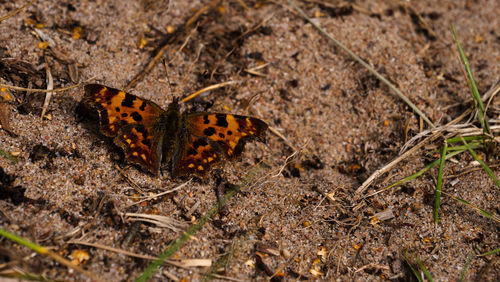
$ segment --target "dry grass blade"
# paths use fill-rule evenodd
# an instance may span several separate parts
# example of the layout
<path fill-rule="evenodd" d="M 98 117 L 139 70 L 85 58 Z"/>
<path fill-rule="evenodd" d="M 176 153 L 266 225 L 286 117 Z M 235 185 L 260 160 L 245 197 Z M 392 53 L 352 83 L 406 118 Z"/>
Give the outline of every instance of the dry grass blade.
<path fill-rule="evenodd" d="M 182 51 L 185 47 L 196 30 L 197 30 L 198 26 L 198 24 L 196 27 L 192 29 L 188 36 L 186 38 L 181 46 L 176 52 L 173 57 L 169 62 L 164 64 L 166 66 L 168 64 L 172 63 Z"/>
<path fill-rule="evenodd" d="M 257 71 L 263 68 L 268 66 L 271 63 L 267 63 L 256 67 L 248 69 L 245 69 L 244 71 L 250 74 L 257 76 L 265 77 L 267 75 Z"/>
<path fill-rule="evenodd" d="M 55 93 L 53 92 L 47 92 L 45 97 L 44 102 L 42 107 L 41 118 L 43 120 L 52 96 Z M 54 86 L 53 79 L 48 62 L 46 61 L 46 65 L 47 85 L 47 90 L 53 90 Z"/>
<path fill-rule="evenodd" d="M 129 221 L 137 221 L 148 222 L 154 224 L 159 227 L 167 228 L 177 232 L 182 230 L 188 227 L 188 224 L 184 222 L 176 220 L 170 217 L 157 215 L 147 214 L 129 213 L 125 214 Z"/>
<path fill-rule="evenodd" d="M 294 151 L 298 151 L 298 148 L 291 143 L 285 136 L 281 134 L 278 130 L 271 126 L 269 126 L 268 129 L 270 131 L 277 136 L 283 140 L 287 146 L 288 146 Z"/>
<path fill-rule="evenodd" d="M 0 87 L 4 87 L 10 89 L 19 91 L 34 92 L 40 92 L 44 93 L 51 92 L 61 92 L 69 90 L 75 88 L 79 87 L 96 78 L 94 76 L 84 81 L 77 84 L 66 87 L 55 89 L 50 90 L 46 89 L 37 89 L 27 88 L 9 85 L 0 83 Z"/>
<path fill-rule="evenodd" d="M 210 267 L 212 264 L 212 260 L 210 259 L 182 259 L 177 262 L 185 268 L 194 267 Z"/>
<path fill-rule="evenodd" d="M 225 86 L 235 84 L 240 82 L 238 81 L 226 81 L 228 82 L 219 83 L 212 85 L 208 86 L 197 91 L 189 95 L 183 99 L 182 100 L 183 104 L 184 103 L 196 97 L 205 92 L 211 91 L 216 89 L 221 88 Z"/>
<path fill-rule="evenodd" d="M 443 126 L 438 127 L 426 130 L 423 131 L 414 136 L 404 144 L 401 148 L 399 153 L 402 154 L 418 140 L 426 136 L 431 135 L 437 133 L 443 133 L 447 132 L 452 133 L 458 133 L 472 135 L 476 135 L 471 133 L 475 133 L 481 129 L 476 128 L 470 123 L 466 123 L 462 124 L 447 124 Z M 483 132 L 479 131 L 479 134 Z"/>
<path fill-rule="evenodd" d="M 11 12 L 4 16 L 0 17 L 0 23 L 5 20 L 17 14 L 37 1 L 35 0 L 33 0 L 31 1 L 19 8 Z"/>
<path fill-rule="evenodd" d="M 113 252 L 121 254 L 132 257 L 150 260 L 155 260 L 158 258 L 157 257 L 146 255 L 139 254 L 132 252 L 113 247 L 100 244 L 87 242 L 79 240 L 72 240 L 67 242 L 68 244 L 72 244 L 88 246 Z M 168 260 L 166 260 L 165 263 L 178 267 L 182 268 L 186 268 L 183 264 L 176 261 Z M 184 260 L 188 262 L 188 259 Z"/>
<path fill-rule="evenodd" d="M 134 204 L 129 204 L 127 207 L 127 208 L 141 203 L 147 201 L 152 200 L 156 198 L 161 197 L 165 195 L 176 191 L 184 187 L 193 180 L 191 179 L 186 182 L 170 190 L 165 191 L 151 196 L 149 196 L 146 198 L 137 202 L 132 203 Z"/>

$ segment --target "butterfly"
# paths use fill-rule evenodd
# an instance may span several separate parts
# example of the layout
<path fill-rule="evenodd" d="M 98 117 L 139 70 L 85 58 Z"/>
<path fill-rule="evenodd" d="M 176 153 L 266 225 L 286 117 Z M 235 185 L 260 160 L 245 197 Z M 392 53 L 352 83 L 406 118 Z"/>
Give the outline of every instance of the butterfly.
<path fill-rule="evenodd" d="M 171 162 L 171 174 L 173 178 L 186 175 L 193 175 L 203 178 L 214 168 L 220 166 L 225 160 L 233 160 L 241 155 L 246 141 L 256 139 L 265 142 L 264 138 L 268 125 L 260 119 L 252 117 L 222 113 L 196 112 L 190 113 L 182 112 L 176 99 L 164 110 L 153 102 L 111 87 L 97 84 L 87 84 L 85 88 L 85 94 L 79 105 L 84 112 L 97 113 L 100 131 L 104 135 L 113 138 L 113 142 L 123 150 L 127 161 L 138 165 L 155 175 L 159 174 L 162 162 Z"/>

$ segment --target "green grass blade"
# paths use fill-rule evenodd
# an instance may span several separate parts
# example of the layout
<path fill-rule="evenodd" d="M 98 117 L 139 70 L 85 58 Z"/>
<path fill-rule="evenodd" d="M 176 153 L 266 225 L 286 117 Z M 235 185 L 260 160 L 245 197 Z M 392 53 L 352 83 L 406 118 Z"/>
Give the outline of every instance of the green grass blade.
<path fill-rule="evenodd" d="M 438 213 L 440 204 L 441 192 L 442 188 L 443 172 L 444 164 L 446 157 L 448 145 L 445 140 L 444 145 L 442 151 L 438 173 L 437 181 L 436 186 L 435 200 L 434 211 L 434 221 L 437 225 L 438 219 Z"/>
<path fill-rule="evenodd" d="M 476 85 L 469 62 L 463 50 L 456 33 L 453 24 L 451 27 L 458 49 L 468 77 L 468 84 L 472 97 L 474 100 L 478 111 L 478 115 L 483 132 L 487 134 L 491 134 L 488 121 L 486 115 L 485 111 L 485 107 L 483 103 Z"/>
<path fill-rule="evenodd" d="M 484 143 L 472 142 L 474 143 L 469 143 L 469 147 L 472 149 L 479 149 L 484 148 Z M 454 151 L 458 150 L 462 151 L 467 150 L 468 147 L 466 146 L 454 146 L 452 147 L 448 147 L 448 151 Z"/>
<path fill-rule="evenodd" d="M 448 144 L 457 143 L 462 143 L 462 138 L 466 140 L 467 141 L 482 141 L 486 140 L 486 137 L 483 135 L 475 135 L 471 136 L 460 137 L 456 137 L 450 138 L 445 140 Z"/>
<path fill-rule="evenodd" d="M 439 163 L 441 159 L 439 159 L 434 161 L 416 173 L 409 176 L 397 182 L 390 185 L 383 189 L 383 190 L 387 190 L 394 187 L 402 184 L 407 182 L 420 176 L 435 166 Z M 463 150 L 458 150 L 451 153 L 447 154 L 445 159 L 448 159 L 452 157 L 465 151 L 465 149 Z"/>
<path fill-rule="evenodd" d="M 32 242 L 16 235 L 5 230 L 0 228 L 0 236 L 2 236 L 12 241 L 29 248 L 34 251 L 42 255 L 46 255 L 49 251 L 47 249 Z"/>
<path fill-rule="evenodd" d="M 482 165 L 484 169 L 492 179 L 497 186 L 498 187 L 500 188 L 500 182 L 497 178 L 493 172 L 486 163 L 479 158 L 478 157 L 477 155 L 464 139 L 462 139 L 463 142 L 469 152 L 474 158 L 477 161 Z"/>
<path fill-rule="evenodd" d="M 0 235 L 14 242 L 29 248 L 34 251 L 41 255 L 47 256 L 61 264 L 69 268 L 71 268 L 89 277 L 95 281 L 104 281 L 102 279 L 91 272 L 86 270 L 79 266 L 74 264 L 55 253 L 46 248 L 36 244 L 32 242 L 0 228 Z"/>
<path fill-rule="evenodd" d="M 483 209 L 477 207 L 473 205 L 469 202 L 468 201 L 461 198 L 456 197 L 452 195 L 447 194 L 449 196 L 450 196 L 457 201 L 463 204 L 476 211 L 477 213 L 497 222 L 500 223 L 500 218 L 497 218 L 496 216 L 489 212 Z M 446 193 L 443 192 L 443 194 L 446 194 Z"/>
<path fill-rule="evenodd" d="M 428 270 L 427 270 L 425 266 L 422 262 L 418 257 L 415 257 L 416 260 L 420 268 L 424 273 L 424 274 L 429 281 L 432 282 L 433 282 L 433 280 L 432 276 Z"/>
<path fill-rule="evenodd" d="M 423 282 L 423 280 L 419 273 L 417 269 L 413 267 L 411 263 L 409 262 L 408 253 L 406 249 L 405 251 L 405 260 L 407 264 L 410 268 L 412 272 L 416 278 L 419 282 Z"/>
<path fill-rule="evenodd" d="M 474 255 L 470 255 L 467 259 L 467 260 L 462 271 L 461 272 L 459 279 L 460 282 L 466 281 L 465 280 L 465 276 L 467 272 L 468 268 L 470 264 L 470 263 L 475 256 Z"/>
<path fill-rule="evenodd" d="M 487 256 L 495 254 L 500 253 L 500 248 L 498 248 L 496 249 L 491 251 L 478 255 L 479 256 Z"/>

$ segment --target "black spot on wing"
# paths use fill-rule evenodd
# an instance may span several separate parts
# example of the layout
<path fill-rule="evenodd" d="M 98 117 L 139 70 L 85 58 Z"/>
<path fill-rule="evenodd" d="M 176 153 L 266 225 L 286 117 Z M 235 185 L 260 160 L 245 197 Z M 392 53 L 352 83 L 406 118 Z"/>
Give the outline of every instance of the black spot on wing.
<path fill-rule="evenodd" d="M 118 107 L 116 107 L 115 110 L 116 112 L 120 112 L 120 108 Z"/>
<path fill-rule="evenodd" d="M 148 138 L 148 131 L 147 131 L 145 126 L 142 124 L 136 125 L 136 130 L 142 134 L 143 138 Z"/>
<path fill-rule="evenodd" d="M 209 127 L 207 128 L 202 132 L 207 136 L 211 136 L 215 134 L 216 132 L 216 131 L 213 127 Z"/>
<path fill-rule="evenodd" d="M 144 101 L 143 100 L 141 107 L 140 105 L 140 110 L 143 111 L 144 111 L 146 106 L 146 102 Z"/>
<path fill-rule="evenodd" d="M 230 130 L 228 130 L 227 133 L 228 136 L 232 135 L 234 133 Z"/>
<path fill-rule="evenodd" d="M 220 133 L 218 134 L 220 138 L 225 138 L 225 135 L 222 133 Z"/>
<path fill-rule="evenodd" d="M 193 146 L 195 150 L 196 149 L 201 146 L 205 146 L 209 144 L 205 141 L 207 140 L 201 139 L 197 139 L 197 140 L 193 142 Z"/>
<path fill-rule="evenodd" d="M 125 98 L 122 102 L 121 105 L 125 107 L 132 107 L 134 102 L 136 98 L 136 97 L 130 94 L 126 93 Z"/>
<path fill-rule="evenodd" d="M 126 113 L 122 113 L 121 116 L 122 117 L 124 118 L 128 116 L 128 114 Z"/>
<path fill-rule="evenodd" d="M 204 124 L 209 124 L 210 122 L 208 116 L 209 115 L 205 115 L 203 116 Z"/>
<path fill-rule="evenodd" d="M 133 112 L 131 115 L 131 116 L 134 120 L 134 121 L 138 122 L 142 121 L 143 118 L 142 117 L 138 112 Z"/>
<path fill-rule="evenodd" d="M 191 148 L 190 148 L 187 153 L 187 157 L 188 156 L 194 155 L 193 156 L 198 154 L 197 151 Z"/>
<path fill-rule="evenodd" d="M 151 141 L 148 139 L 144 139 L 140 142 L 142 143 L 149 148 L 150 146 L 151 148 Z"/>
<path fill-rule="evenodd" d="M 228 127 L 228 123 L 226 117 L 228 115 L 222 114 L 216 114 L 216 118 L 217 120 L 216 125 L 222 127 L 226 128 Z"/>

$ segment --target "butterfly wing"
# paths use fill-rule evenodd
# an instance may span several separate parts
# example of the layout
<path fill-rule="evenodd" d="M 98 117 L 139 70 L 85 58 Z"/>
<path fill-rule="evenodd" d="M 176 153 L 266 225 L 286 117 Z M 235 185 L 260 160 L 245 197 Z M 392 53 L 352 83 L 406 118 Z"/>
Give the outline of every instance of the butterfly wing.
<path fill-rule="evenodd" d="M 246 116 L 218 113 L 195 113 L 187 115 L 187 127 L 192 135 L 204 137 L 219 145 L 228 159 L 233 159 L 241 154 L 246 141 L 253 139 L 258 139 L 264 142 L 264 136 L 268 126 L 266 123 L 259 119 Z"/>
<path fill-rule="evenodd" d="M 257 138 L 263 141 L 265 133 L 268 127 L 266 123 L 256 118 L 244 116 L 219 113 L 191 113 L 185 115 L 185 130 L 184 145 L 177 155 L 173 159 L 173 176 L 184 174 L 195 174 L 202 177 L 206 176 L 209 171 L 221 163 L 225 159 L 231 160 L 239 156 L 243 150 L 245 142 L 251 139 Z"/>
<path fill-rule="evenodd" d="M 96 110 L 99 116 L 100 131 L 105 135 L 110 137 L 114 137 L 114 143 L 123 149 L 127 160 L 140 165 L 154 174 L 158 174 L 162 156 L 162 151 L 163 135 L 161 131 L 161 120 L 165 112 L 159 106 L 154 103 L 123 91 L 97 84 L 90 84 L 85 86 L 85 95 L 81 103 L 85 108 Z"/>
<path fill-rule="evenodd" d="M 196 136 L 187 134 L 183 140 L 183 144 L 179 144 L 179 149 L 173 157 L 172 168 L 172 177 L 177 177 L 183 175 L 196 175 L 203 178 L 225 158 L 224 154 L 219 145 L 204 137 Z"/>

